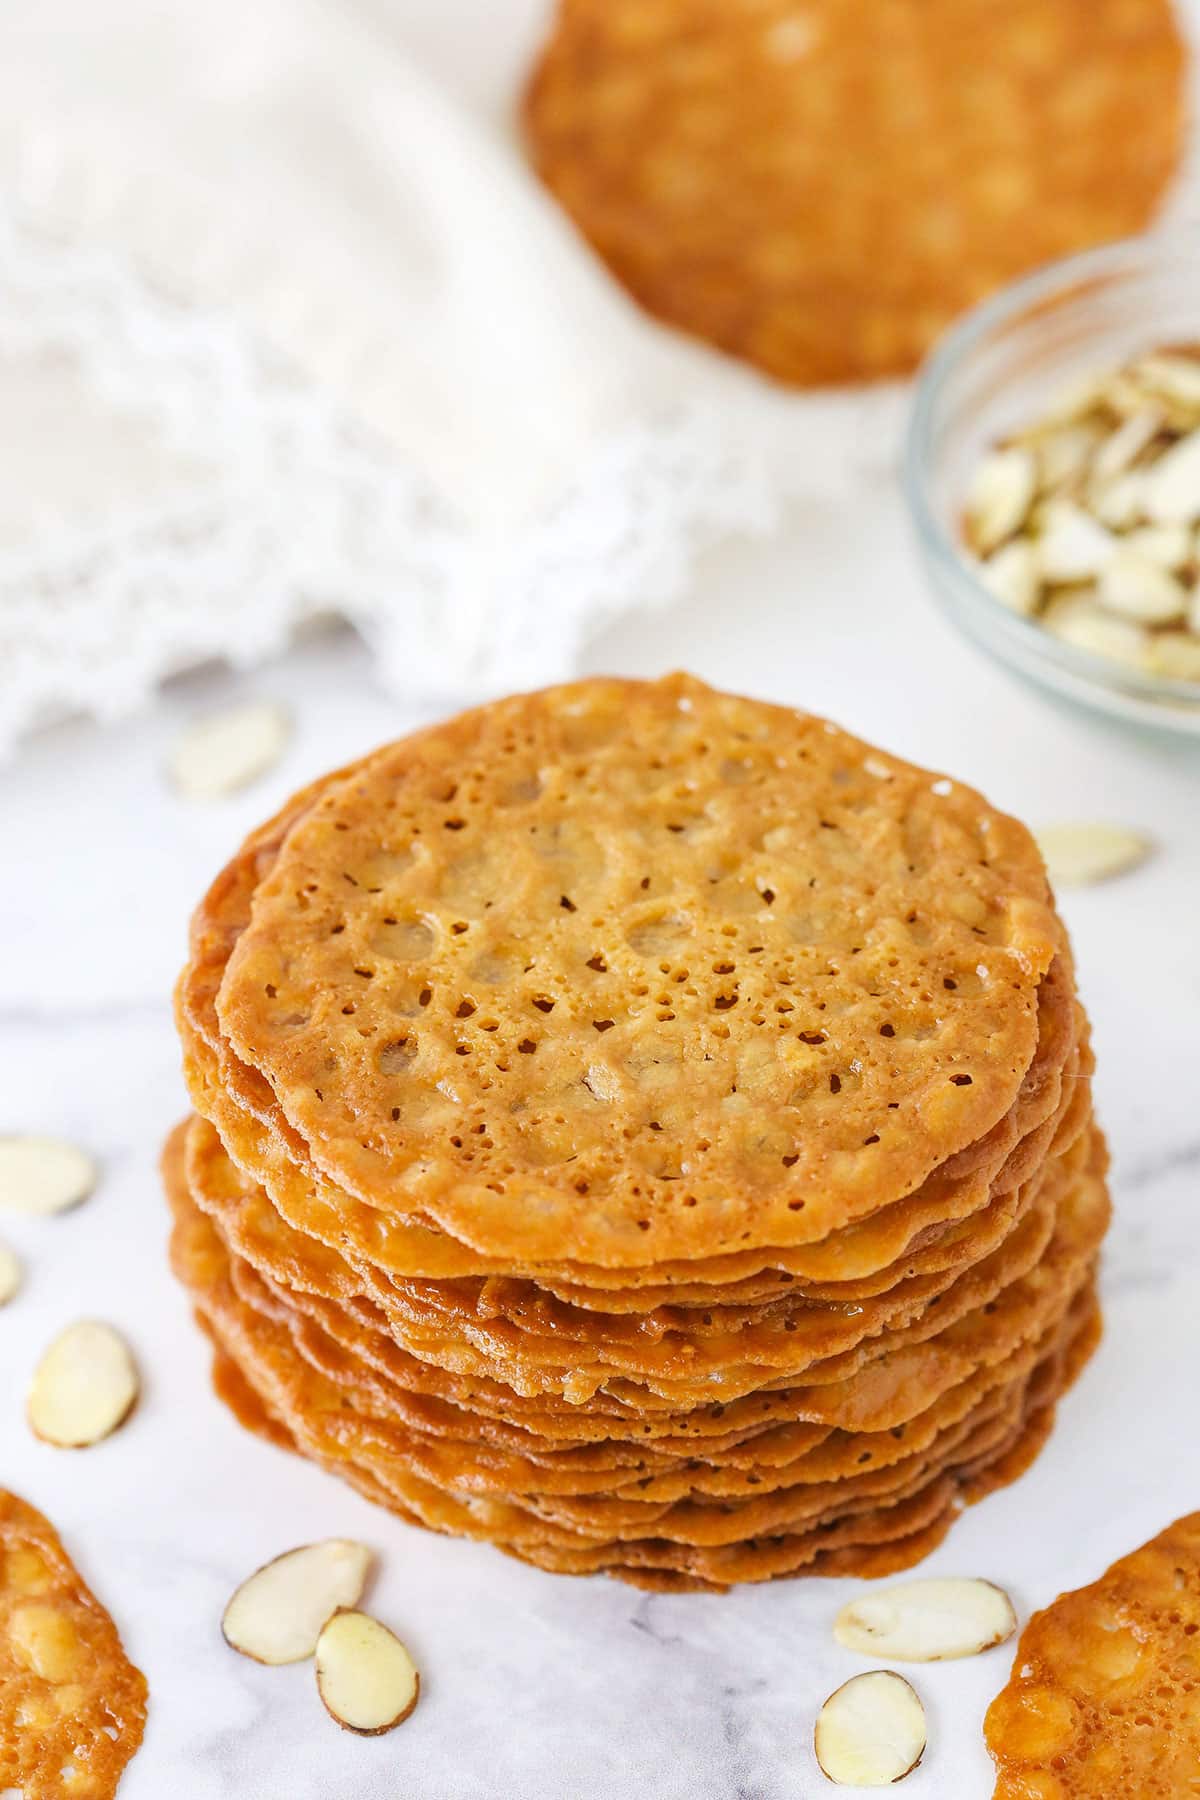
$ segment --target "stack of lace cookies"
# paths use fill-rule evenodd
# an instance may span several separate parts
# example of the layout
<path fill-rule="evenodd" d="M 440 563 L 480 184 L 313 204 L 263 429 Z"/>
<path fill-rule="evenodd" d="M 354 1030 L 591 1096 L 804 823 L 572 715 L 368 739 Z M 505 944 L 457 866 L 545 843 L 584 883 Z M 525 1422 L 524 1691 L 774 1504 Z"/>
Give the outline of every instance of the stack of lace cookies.
<path fill-rule="evenodd" d="M 1067 942 L 1032 838 L 973 791 L 884 755 L 820 719 L 672 679 L 586 682 L 489 705 L 391 745 L 297 795 L 224 869 L 197 912 L 177 1005 L 194 1116 L 174 1133 L 166 1157 L 175 1267 L 215 1348 L 216 1386 L 245 1425 L 319 1462 L 410 1522 L 480 1539 L 552 1571 L 608 1573 L 652 1589 L 710 1589 L 791 1574 L 891 1573 L 926 1555 L 967 1502 L 1019 1475 L 1045 1440 L 1057 1402 L 1099 1335 L 1093 1275 L 1108 1215 L 1103 1141 L 1091 1118 L 1089 1046 Z"/>

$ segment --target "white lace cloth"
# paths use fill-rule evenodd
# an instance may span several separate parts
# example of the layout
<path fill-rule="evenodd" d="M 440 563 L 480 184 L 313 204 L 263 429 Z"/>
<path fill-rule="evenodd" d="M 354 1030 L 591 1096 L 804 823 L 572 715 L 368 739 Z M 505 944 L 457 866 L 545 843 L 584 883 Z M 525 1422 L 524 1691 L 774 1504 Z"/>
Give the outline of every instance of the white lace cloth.
<path fill-rule="evenodd" d="M 513 101 L 545 20 L 539 0 L 105 0 L 38 0 L 38 6 L 0 9 L 0 753 L 30 724 L 70 709 L 117 717 L 139 706 L 164 674 L 216 655 L 242 665 L 278 651 L 306 617 L 333 612 L 352 620 L 374 648 L 380 680 L 411 696 L 457 699 L 565 675 L 588 637 L 622 611 L 676 599 L 698 549 L 724 534 L 767 529 L 789 495 L 837 496 L 894 435 L 898 394 L 791 396 L 643 318 L 595 263 L 525 169 L 512 127 Z"/>

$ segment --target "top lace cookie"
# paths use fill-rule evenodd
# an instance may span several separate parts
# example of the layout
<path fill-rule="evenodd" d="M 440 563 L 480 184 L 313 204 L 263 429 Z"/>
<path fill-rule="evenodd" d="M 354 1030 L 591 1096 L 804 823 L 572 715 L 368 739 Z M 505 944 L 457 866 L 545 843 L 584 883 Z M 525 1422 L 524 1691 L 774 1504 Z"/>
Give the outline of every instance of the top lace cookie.
<path fill-rule="evenodd" d="M 881 754 L 816 717 L 718 693 L 680 675 L 657 683 L 588 681 L 486 706 L 385 748 L 336 784 L 292 827 L 259 890 L 218 992 L 218 1019 L 235 1052 L 264 1075 L 318 1169 L 367 1204 L 432 1222 L 489 1254 L 634 1266 L 813 1237 L 813 1211 L 828 1231 L 900 1198 L 994 1126 L 1013 1104 L 1037 1045 L 1037 990 L 1063 940 L 1033 839 L 970 789 Z"/>

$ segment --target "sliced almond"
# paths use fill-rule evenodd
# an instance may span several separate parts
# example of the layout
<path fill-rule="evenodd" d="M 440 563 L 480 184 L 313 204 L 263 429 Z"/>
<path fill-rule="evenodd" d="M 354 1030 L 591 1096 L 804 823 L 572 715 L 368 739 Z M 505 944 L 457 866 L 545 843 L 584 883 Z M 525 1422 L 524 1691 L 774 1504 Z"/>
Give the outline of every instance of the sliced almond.
<path fill-rule="evenodd" d="M 6 1243 L 0 1242 L 0 1307 L 11 1301 L 19 1290 L 22 1279 L 22 1270 L 20 1262 L 14 1251 Z"/>
<path fill-rule="evenodd" d="M 1126 418 L 1119 428 L 1109 436 L 1096 452 L 1092 464 L 1093 474 L 1101 481 L 1110 480 L 1127 471 L 1163 428 L 1163 415 L 1157 407 L 1147 407 Z"/>
<path fill-rule="evenodd" d="M 1079 582 L 1097 577 L 1116 550 L 1115 538 L 1087 512 L 1073 502 L 1052 498 L 1041 511 L 1041 534 L 1039 540 L 1039 556 L 1043 577 L 1050 582 Z"/>
<path fill-rule="evenodd" d="M 1135 525 L 1144 514 L 1145 471 L 1137 470 L 1122 475 L 1111 481 L 1093 481 L 1088 497 L 1088 506 L 1102 525 L 1113 531 L 1123 531 Z"/>
<path fill-rule="evenodd" d="M 899 1782 L 918 1766 L 926 1746 L 925 1710 L 915 1690 L 902 1676 L 886 1671 L 872 1671 L 852 1678 L 827 1698 L 818 1715 L 814 1731 L 814 1748 L 820 1769 L 835 1785 L 881 1787 Z"/>
<path fill-rule="evenodd" d="M 1056 490 L 1075 482 L 1087 469 L 1101 436 L 1094 426 L 1075 425 L 1048 433 L 1036 442 L 1038 482 L 1042 492 Z"/>
<path fill-rule="evenodd" d="M 396 1727 L 412 1713 L 419 1696 L 419 1674 L 406 1648 L 387 1627 L 368 1615 L 353 1609 L 337 1612 L 320 1631 L 315 1650 L 317 1688 L 328 1713 L 346 1729 L 364 1735 L 380 1735 Z"/>
<path fill-rule="evenodd" d="M 323 1626 L 341 1609 L 355 1607 L 362 1594 L 370 1562 L 370 1550 L 355 1541 L 332 1538 L 290 1550 L 264 1565 L 242 1583 L 227 1604 L 222 1620 L 222 1632 L 229 1646 L 259 1663 L 275 1666 L 305 1660 L 314 1654 Z"/>
<path fill-rule="evenodd" d="M 138 1395 L 137 1370 L 125 1341 L 111 1326 L 95 1321 L 82 1321 L 61 1332 L 44 1354 L 35 1373 L 28 1398 L 27 1417 L 36 1436 L 58 1447 L 76 1448 L 90 1446 L 111 1434 L 128 1416 Z"/>
<path fill-rule="evenodd" d="M 1193 418 L 1193 423 L 1200 423 L 1200 363 L 1195 358 L 1164 353 L 1145 356 L 1135 366 L 1136 375 L 1145 386 L 1174 402 Z"/>
<path fill-rule="evenodd" d="M 1153 523 L 1166 524 L 1178 523 L 1187 524 L 1200 520 L 1200 431 L 1194 431 L 1171 446 L 1146 473 L 1144 488 L 1144 507 L 1147 518 Z"/>
<path fill-rule="evenodd" d="M 990 453 L 979 466 L 972 481 L 966 504 L 966 522 L 969 541 L 978 554 L 987 555 L 1016 532 L 1025 520 L 1035 495 L 1037 484 L 1037 465 L 1032 453 L 1018 446 Z"/>
<path fill-rule="evenodd" d="M 939 1579 L 933 1577 L 872 1589 L 842 1608 L 834 1624 L 834 1634 L 842 1647 L 892 1661 L 923 1662 L 954 1659 L 977 1654 L 1009 1639 L 1016 1629 L 1016 1615 L 1007 1594 L 989 1581 L 978 1579 Z"/>
<path fill-rule="evenodd" d="M 1123 550 L 1134 551 L 1159 567 L 1175 572 L 1185 569 L 1195 558 L 1195 546 L 1192 534 L 1184 525 L 1146 525 L 1127 531 L 1122 538 L 1121 546 Z"/>
<path fill-rule="evenodd" d="M 1041 828 L 1034 834 L 1055 887 L 1087 886 L 1111 878 L 1137 867 L 1147 859 L 1153 847 L 1150 839 L 1126 827 L 1102 823 L 1062 823 Z"/>
<path fill-rule="evenodd" d="M 1147 667 L 1149 637 L 1144 628 L 1132 621 L 1115 616 L 1102 608 L 1086 595 L 1070 594 L 1057 597 L 1050 602 L 1042 616 L 1042 621 L 1052 634 L 1080 649 L 1138 668 Z"/>
<path fill-rule="evenodd" d="M 1039 562 L 1034 545 L 1028 539 L 1018 538 L 1006 543 L 980 566 L 980 578 L 989 591 L 1008 608 L 1024 616 L 1030 616 L 1037 611 L 1041 590 Z"/>
<path fill-rule="evenodd" d="M 1108 377 L 1103 387 L 1103 403 L 1106 409 L 1124 419 L 1135 416 L 1145 409 L 1151 401 L 1151 395 L 1146 385 L 1137 378 L 1131 369 L 1125 368 Z"/>
<path fill-rule="evenodd" d="M 45 1215 L 61 1212 L 79 1203 L 91 1193 L 97 1178 L 97 1168 L 91 1158 L 73 1145 L 56 1139 L 28 1135 L 0 1136 L 0 1211 Z"/>
<path fill-rule="evenodd" d="M 253 782 L 276 763 L 287 744 L 291 728 L 288 713 L 278 705 L 263 702 L 243 705 L 194 721 L 179 737 L 170 756 L 169 773 L 177 792 L 189 799 L 208 802 L 230 795 Z"/>
<path fill-rule="evenodd" d="M 1097 600 L 1108 610 L 1143 624 L 1172 624 L 1184 616 L 1187 608 L 1187 592 L 1181 583 L 1166 569 L 1149 560 L 1144 554 L 1123 545 L 1101 572 L 1097 586 Z"/>
<path fill-rule="evenodd" d="M 1039 428 L 1068 424 L 1085 418 L 1101 406 L 1105 397 L 1106 375 L 1093 372 L 1073 379 L 1055 393 L 1048 408 L 1039 421 Z"/>
<path fill-rule="evenodd" d="M 1155 634 L 1151 640 L 1148 653 L 1150 670 L 1154 673 L 1173 680 L 1200 683 L 1200 637 L 1184 631 L 1168 631 Z M 1193 629 L 1200 630 L 1200 623 Z"/>

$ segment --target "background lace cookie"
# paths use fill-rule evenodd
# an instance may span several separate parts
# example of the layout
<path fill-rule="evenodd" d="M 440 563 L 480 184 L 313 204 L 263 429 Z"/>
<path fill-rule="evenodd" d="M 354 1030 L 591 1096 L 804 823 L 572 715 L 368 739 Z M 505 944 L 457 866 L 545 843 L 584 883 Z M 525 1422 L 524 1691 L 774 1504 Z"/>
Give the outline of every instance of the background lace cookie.
<path fill-rule="evenodd" d="M 858 380 L 909 370 L 955 315 L 1026 268 L 1144 228 L 1178 162 L 1183 136 L 1183 49 L 1168 0 L 1064 0 L 1050 8 L 1035 0 L 926 0 L 921 7 L 771 0 L 755 5 L 715 0 L 564 0 L 526 96 L 525 118 L 531 153 L 541 177 L 617 277 L 646 309 L 795 385 Z"/>
<path fill-rule="evenodd" d="M 245 1424 L 327 1466 L 409 1521 L 494 1542 L 516 1556 L 565 1573 L 604 1571 L 652 1588 L 715 1588 L 797 1572 L 887 1572 L 925 1555 L 967 1501 L 1016 1476 L 1045 1439 L 1056 1402 L 1096 1344 L 1095 1261 L 1108 1219 L 1104 1142 L 1091 1116 L 1091 1049 L 1068 948 L 1032 838 L 968 789 L 885 756 L 819 720 L 672 678 L 656 683 L 593 681 L 493 704 L 406 739 L 305 790 L 247 842 L 200 904 L 176 1001 L 194 1117 L 173 1136 L 165 1158 L 174 1266 L 215 1346 L 217 1387 Z"/>
<path fill-rule="evenodd" d="M 27 1800 L 54 1800 L 67 1792 L 81 1800 L 112 1800 L 125 1767 L 141 1742 L 146 1716 L 147 1681 L 126 1657 L 111 1618 L 83 1583 L 49 1521 L 17 1496 L 0 1490 L 0 1774 L 7 1788 L 19 1789 Z"/>

